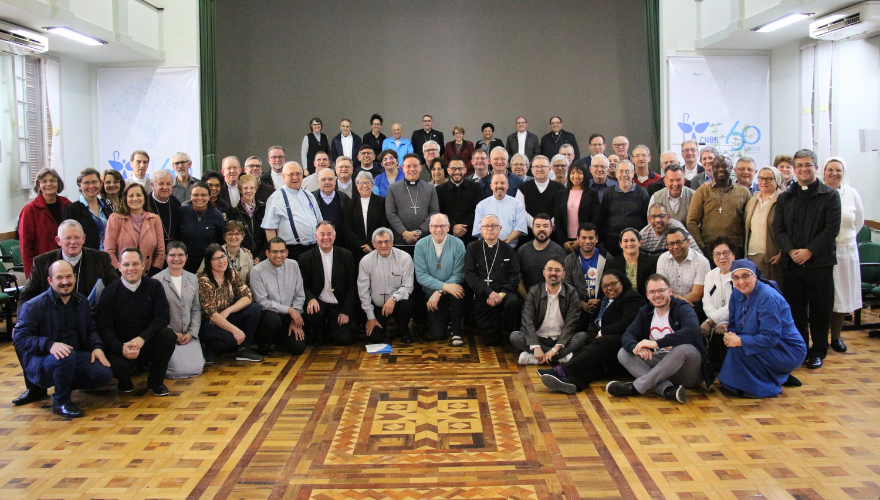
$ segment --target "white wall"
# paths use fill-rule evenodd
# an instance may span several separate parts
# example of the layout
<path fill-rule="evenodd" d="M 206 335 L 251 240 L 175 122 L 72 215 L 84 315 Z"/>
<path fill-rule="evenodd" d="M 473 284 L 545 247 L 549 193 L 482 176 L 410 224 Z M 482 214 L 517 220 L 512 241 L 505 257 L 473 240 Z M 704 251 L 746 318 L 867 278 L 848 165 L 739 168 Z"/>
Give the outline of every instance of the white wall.
<path fill-rule="evenodd" d="M 792 154 L 800 148 L 800 119 L 802 111 L 800 105 L 800 42 L 795 42 L 771 51 L 770 59 L 771 101 L 771 129 L 770 140 L 772 157 L 781 154 Z"/>

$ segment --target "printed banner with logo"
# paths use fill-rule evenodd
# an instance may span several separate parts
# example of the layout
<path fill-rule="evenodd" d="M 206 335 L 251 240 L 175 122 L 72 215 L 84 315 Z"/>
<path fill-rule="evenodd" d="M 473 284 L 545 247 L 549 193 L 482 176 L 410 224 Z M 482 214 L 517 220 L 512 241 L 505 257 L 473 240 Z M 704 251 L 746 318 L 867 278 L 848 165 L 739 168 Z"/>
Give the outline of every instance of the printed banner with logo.
<path fill-rule="evenodd" d="M 146 150 L 150 157 L 149 174 L 161 168 L 173 170 L 170 158 L 177 152 L 186 152 L 192 160 L 191 175 L 200 176 L 201 153 L 198 67 L 163 67 L 159 68 L 98 68 L 97 73 L 100 169 L 113 168 L 121 172 L 126 179 L 132 175 L 130 163 L 131 151 Z"/>
<path fill-rule="evenodd" d="M 736 158 L 745 156 L 752 157 L 756 162 L 758 168 L 772 164 L 770 144 L 770 60 L 767 56 L 715 56 L 711 57 L 669 57 L 669 130 L 672 149 L 678 151 L 682 142 L 687 139 L 695 139 L 702 145 L 713 145 L 722 153 Z"/>

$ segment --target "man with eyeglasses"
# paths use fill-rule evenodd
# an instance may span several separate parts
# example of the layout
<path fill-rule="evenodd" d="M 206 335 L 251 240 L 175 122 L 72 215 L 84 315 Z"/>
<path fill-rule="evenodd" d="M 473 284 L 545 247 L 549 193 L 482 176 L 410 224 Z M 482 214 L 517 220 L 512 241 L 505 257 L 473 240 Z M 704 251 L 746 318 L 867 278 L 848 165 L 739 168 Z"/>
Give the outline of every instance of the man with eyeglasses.
<path fill-rule="evenodd" d="M 839 192 L 827 186 L 817 178 L 817 158 L 813 150 L 803 149 L 796 152 L 793 157 L 795 174 L 798 182 L 778 197 L 772 229 L 781 252 L 780 265 L 784 268 L 783 294 L 790 306 L 795 324 L 809 348 L 807 354 L 807 368 L 816 369 L 822 366 L 829 344 L 829 330 L 834 301 L 833 267 L 837 263 L 836 250 L 836 239 L 841 225 L 841 204 Z"/>
<path fill-rule="evenodd" d="M 553 360 L 563 363 L 569 361 L 574 353 L 580 350 L 586 344 L 587 336 L 581 329 L 581 309 L 577 291 L 575 287 L 563 281 L 566 274 L 560 261 L 556 259 L 550 259 L 543 268 L 544 281 L 529 288 L 523 309 L 521 331 L 515 331 L 510 334 L 510 342 L 514 349 L 520 352 L 518 364 L 525 365 L 549 364 Z"/>
<path fill-rule="evenodd" d="M 364 144 L 359 149 L 357 157 L 358 161 L 352 172 L 352 178 L 356 179 L 359 173 L 363 171 L 369 172 L 374 178 L 384 172 L 381 163 L 376 160 L 376 153 L 370 145 Z"/>
<path fill-rule="evenodd" d="M 463 302 L 465 291 L 462 285 L 464 281 L 464 267 L 465 245 L 457 238 L 449 234 L 450 223 L 445 214 L 437 213 L 430 218 L 430 227 L 431 237 L 421 239 L 416 245 L 413 259 L 415 276 L 427 299 L 427 315 L 430 339 L 436 341 L 445 339 L 447 335 L 447 326 L 451 324 L 451 342 L 453 346 L 461 346 L 463 342 L 462 335 Z"/>
<path fill-rule="evenodd" d="M 221 189 L 218 198 L 227 203 L 232 207 L 238 207 L 241 197 L 238 185 L 238 180 L 242 173 L 242 169 L 239 159 L 234 156 L 228 156 L 223 159 L 221 163 L 221 170 L 225 182 L 221 185 Z"/>
<path fill-rule="evenodd" d="M 650 165 L 651 157 L 650 152 L 647 146 L 640 144 L 635 147 L 633 151 L 634 164 L 635 168 L 634 178 L 634 182 L 638 185 L 648 190 L 651 185 L 657 183 L 662 183 L 663 177 L 650 169 Z"/>
<path fill-rule="evenodd" d="M 536 134 L 527 131 L 528 123 L 526 117 L 520 116 L 515 120 L 516 131 L 508 136 L 506 140 L 506 149 L 509 155 L 520 154 L 525 154 L 531 162 L 537 154 L 541 154 L 540 147 L 540 141 Z"/>
<path fill-rule="evenodd" d="M 257 182 L 257 190 L 255 195 L 255 199 L 265 203 L 275 190 L 274 185 L 269 173 L 263 175 L 262 168 L 262 162 L 257 156 L 250 156 L 245 161 L 244 170 L 244 174 L 248 174 L 255 178 Z"/>
<path fill-rule="evenodd" d="M 487 176 L 481 179 L 481 185 L 483 189 L 483 193 L 486 198 L 492 196 L 494 190 L 491 185 L 492 179 L 495 175 L 502 174 L 506 176 L 508 187 L 507 194 L 513 198 L 524 181 L 518 176 L 508 170 L 509 157 L 508 150 L 499 146 L 493 149 L 490 153 L 490 161 L 492 172 L 492 177 Z"/>
<path fill-rule="evenodd" d="M 387 137 L 381 132 L 384 119 L 378 114 L 373 114 L 370 119 L 371 128 L 367 133 L 363 134 L 363 145 L 369 146 L 372 149 L 374 157 L 382 151 L 382 145 Z M 353 175 L 357 176 L 357 172 Z"/>
<path fill-rule="evenodd" d="M 435 140 L 429 140 L 422 145 L 422 153 L 421 157 L 422 161 L 422 167 L 420 173 L 420 180 L 431 183 L 432 182 L 432 178 L 430 170 L 433 160 L 440 157 L 440 146 Z"/>
<path fill-rule="evenodd" d="M 435 188 L 438 200 L 438 211 L 448 217 L 450 225 L 449 232 L 454 236 L 459 239 L 466 245 L 473 241 L 475 237 L 470 233 L 473 222 L 472 216 L 475 212 L 477 206 L 483 198 L 481 187 L 470 180 L 465 178 L 466 168 L 464 160 L 460 157 L 453 157 L 449 163 L 447 169 L 449 176 L 446 182 Z"/>
<path fill-rule="evenodd" d="M 429 141 L 434 141 L 437 145 L 437 156 L 440 155 L 439 147 L 440 143 L 445 145 L 443 133 L 433 129 L 433 120 L 432 116 L 427 114 L 422 117 L 422 129 L 414 130 L 411 140 L 413 151 L 417 153 L 422 164 L 426 166 L 426 158 L 424 154 L 424 145 Z"/>
<path fill-rule="evenodd" d="M 295 258 L 304 252 L 317 246 L 314 237 L 318 222 L 324 219 L 316 200 L 312 194 L 302 188 L 303 174 L 303 169 L 297 162 L 289 162 L 283 166 L 283 173 L 285 180 L 285 186 L 271 195 L 267 201 L 265 214 L 261 226 L 266 232 L 267 241 L 279 236 L 286 241 L 290 258 Z"/>
<path fill-rule="evenodd" d="M 318 174 L 319 189 L 312 192 L 325 219 L 333 223 L 334 226 L 341 229 L 336 236 L 336 241 L 340 247 L 345 247 L 345 240 L 342 228 L 344 223 L 345 207 L 350 199 L 348 195 L 339 190 L 338 185 L 338 180 L 334 170 L 329 168 L 321 171 Z M 343 163 L 347 162 L 349 165 L 351 160 L 343 156 L 338 159 Z M 349 188 L 351 184 L 349 180 Z"/>
<path fill-rule="evenodd" d="M 254 296 L 254 301 L 262 307 L 261 319 L 257 331 L 260 338 L 256 339 L 266 353 L 279 345 L 294 355 L 302 354 L 306 347 L 304 324 L 305 293 L 302 276 L 299 265 L 295 260 L 289 259 L 286 245 L 283 239 L 277 237 L 267 243 L 266 258 L 254 267 L 250 273 L 250 286 Z"/>
<path fill-rule="evenodd" d="M 681 146 L 681 156 L 684 162 L 684 167 L 685 179 L 689 181 L 695 178 L 698 174 L 702 174 L 706 174 L 706 169 L 700 165 L 699 145 L 697 141 L 693 139 L 686 139 Z M 706 182 L 706 176 L 704 175 L 699 182 L 694 188 L 695 189 L 701 184 Z"/>
<path fill-rule="evenodd" d="M 393 317 L 397 325 L 397 332 L 403 344 L 410 344 L 413 340 L 409 325 L 413 310 L 411 297 L 414 287 L 414 268 L 413 261 L 409 254 L 397 248 L 393 248 L 393 232 L 385 227 L 380 227 L 373 232 L 371 239 L 374 251 L 363 257 L 360 263 L 357 278 L 357 290 L 363 310 L 367 318 L 366 327 L 367 343 L 372 344 L 383 343 L 390 339 L 388 332 L 388 320 Z"/>
<path fill-rule="evenodd" d="M 476 149 L 472 155 L 471 160 L 471 165 L 473 169 L 473 175 L 468 177 L 468 179 L 479 185 L 482 179 L 489 175 L 489 167 L 488 152 L 482 149 Z"/>
<path fill-rule="evenodd" d="M 346 156 L 342 156 L 337 158 L 334 165 L 334 169 L 336 176 L 336 189 L 350 198 L 351 198 L 354 192 L 354 186 L 352 173 L 353 171 L 353 162 L 351 158 Z"/>
<path fill-rule="evenodd" d="M 612 188 L 617 185 L 616 180 L 613 180 L 608 177 L 610 164 L 609 158 L 604 155 L 597 155 L 592 157 L 589 167 L 591 175 L 589 182 L 589 187 L 597 192 L 600 204 L 607 189 Z"/>
<path fill-rule="evenodd" d="M 150 195 L 152 201 L 149 205 L 150 211 L 159 215 L 162 225 L 162 230 L 164 234 L 164 239 L 166 247 L 170 241 L 178 239 L 178 231 L 179 225 L 178 214 L 181 203 L 172 195 L 173 189 L 174 177 L 170 170 L 165 169 L 161 169 L 153 173 L 151 180 L 152 192 Z"/>
<path fill-rule="evenodd" d="M 624 136 L 618 136 L 612 139 L 612 146 L 614 153 L 618 158 L 618 160 L 631 160 L 631 159 L 628 153 L 630 144 L 628 138 Z"/>
<path fill-rule="evenodd" d="M 647 224 L 647 215 L 649 196 L 646 190 L 633 182 L 634 167 L 631 162 L 624 160 L 619 163 L 617 171 L 617 185 L 605 191 L 601 205 L 600 218 L 600 226 L 604 231 L 604 243 L 606 251 L 613 256 L 618 257 L 622 251 L 616 243 L 622 230 L 629 227 L 641 228 Z"/>
<path fill-rule="evenodd" d="M 269 148 L 267 157 L 270 167 L 268 174 L 268 179 L 276 190 L 281 189 L 285 184 L 282 170 L 286 160 L 286 154 L 284 148 L 276 145 Z M 264 177 L 263 183 L 267 181 L 267 177 Z"/>
<path fill-rule="evenodd" d="M 690 204 L 695 191 L 685 186 L 683 167 L 676 163 L 671 163 L 666 166 L 665 174 L 663 178 L 663 188 L 653 192 L 649 201 L 649 208 L 655 205 L 661 205 L 665 207 L 667 213 L 674 219 L 686 225 Z M 650 187 L 653 188 L 661 185 L 661 183 L 655 183 Z"/>
<path fill-rule="evenodd" d="M 626 330 L 622 338 L 622 347 L 618 353 L 618 361 L 635 378 L 634 382 L 611 381 L 606 386 L 606 392 L 611 396 L 617 397 L 638 396 L 652 390 L 661 397 L 681 403 L 687 403 L 686 387 L 699 387 L 702 381 L 707 388 L 713 383 L 715 376 L 704 347 L 697 317 L 692 306 L 685 301 L 674 296 L 672 286 L 665 276 L 658 273 L 649 277 L 646 288 L 649 305 L 641 308 L 635 320 Z"/>
<path fill-rule="evenodd" d="M 315 152 L 313 163 L 314 171 L 315 172 L 305 177 L 302 184 L 303 189 L 309 192 L 313 192 L 319 189 L 320 185 L 318 178 L 318 176 L 321 171 L 332 167 L 329 155 L 323 151 Z"/>
<path fill-rule="evenodd" d="M 704 319 L 702 302 L 705 278 L 710 270 L 709 261 L 700 253 L 691 250 L 687 231 L 682 228 L 672 228 L 666 233 L 666 242 L 668 251 L 659 256 L 657 262 L 657 273 L 666 276 L 676 298 L 684 300 L 693 306 L 699 319 Z"/>
<path fill-rule="evenodd" d="M 589 141 L 589 148 L 590 152 L 588 156 L 579 159 L 585 163 L 583 164 L 589 165 L 592 157 L 602 154 L 603 155 L 606 148 L 605 139 L 603 135 L 599 133 L 595 133 L 590 136 Z"/>
<path fill-rule="evenodd" d="M 483 200 L 478 204 L 475 212 L 473 236 L 479 236 L 482 231 L 477 225 L 484 217 L 491 214 L 496 216 L 503 226 L 500 233 L 502 240 L 512 248 L 516 248 L 520 236 L 527 232 L 525 207 L 522 202 L 508 194 L 508 188 L 507 175 L 500 173 L 494 173 L 491 178 L 491 186 L 492 196 Z"/>
<path fill-rule="evenodd" d="M 172 156 L 172 166 L 176 174 L 172 188 L 172 194 L 176 199 L 182 203 L 190 200 L 190 190 L 192 186 L 198 183 L 200 179 L 190 175 L 190 171 L 192 162 L 188 154 L 182 152 L 178 152 Z"/>
<path fill-rule="evenodd" d="M 665 206 L 660 204 L 656 204 L 649 207 L 648 218 L 648 224 L 640 230 L 641 242 L 640 252 L 643 252 L 651 258 L 657 258 L 668 250 L 667 242 L 667 235 L 671 229 L 680 230 L 684 230 L 685 226 L 676 219 L 671 218 Z M 692 236 L 688 235 L 689 249 L 698 254 L 703 255 L 701 250 Z"/>
<path fill-rule="evenodd" d="M 758 185 L 755 179 L 755 175 L 757 172 L 755 161 L 749 157 L 742 157 L 737 160 L 735 168 L 736 176 L 736 183 L 749 189 L 751 195 L 758 191 Z"/>
<path fill-rule="evenodd" d="M 50 288 L 48 282 L 50 266 L 57 261 L 63 260 L 71 264 L 76 278 L 74 291 L 88 298 L 99 279 L 106 286 L 118 279 L 118 274 L 111 264 L 109 253 L 84 247 L 85 235 L 81 224 L 74 220 L 66 220 L 59 225 L 55 240 L 59 248 L 35 257 L 32 266 L 30 278 L 27 283 L 21 290 L 18 301 L 17 318 L 21 311 L 22 305 Z M 48 398 L 46 389 L 36 386 L 25 378 L 26 390 L 11 403 L 18 406 Z"/>
<path fill-rule="evenodd" d="M 579 157 L 579 150 L 576 138 L 573 133 L 563 130 L 560 116 L 553 116 L 550 120 L 550 125 L 551 131 L 546 134 L 541 138 L 540 151 L 543 156 L 550 158 L 559 153 L 562 145 L 570 145 L 573 149 L 574 158 Z"/>
<path fill-rule="evenodd" d="M 531 228 L 534 222 L 534 216 L 540 213 L 549 214 L 554 213 L 557 197 L 566 189 L 562 183 L 550 179 L 550 161 L 545 155 L 536 155 L 532 162 L 532 171 L 534 178 L 522 183 L 515 194 L 515 198 L 522 203 L 525 209 L 527 227 Z"/>
<path fill-rule="evenodd" d="M 731 178 L 732 163 L 729 157 L 719 156 L 714 159 L 712 163 L 714 182 L 702 185 L 694 193 L 688 211 L 686 227 L 701 248 L 721 235 L 729 235 L 740 249 L 743 245 L 745 234 L 745 222 L 744 209 L 751 195 L 748 189 L 733 182 Z"/>
<path fill-rule="evenodd" d="M 465 279 L 475 295 L 474 306 L 475 321 L 484 342 L 487 346 L 501 345 L 508 336 L 504 333 L 520 330 L 522 303 L 516 293 L 519 283 L 519 266 L 513 248 L 498 237 L 504 228 L 500 219 L 492 214 L 476 219 L 482 238 L 468 245 L 465 254 Z"/>

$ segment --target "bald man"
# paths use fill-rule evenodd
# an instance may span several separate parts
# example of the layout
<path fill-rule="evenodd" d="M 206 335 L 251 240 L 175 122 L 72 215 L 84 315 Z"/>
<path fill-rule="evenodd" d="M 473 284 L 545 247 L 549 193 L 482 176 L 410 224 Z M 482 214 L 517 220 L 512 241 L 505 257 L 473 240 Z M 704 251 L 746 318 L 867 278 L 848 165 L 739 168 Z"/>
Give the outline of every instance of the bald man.
<path fill-rule="evenodd" d="M 275 191 L 267 200 L 265 214 L 261 227 L 266 231 L 267 241 L 277 236 L 285 240 L 290 258 L 294 259 L 306 251 L 316 247 L 315 235 L 318 222 L 324 219 L 319 206 L 313 194 L 302 189 L 304 168 L 297 162 L 288 162 L 284 166 L 282 171 L 285 183 L 284 187 Z"/>

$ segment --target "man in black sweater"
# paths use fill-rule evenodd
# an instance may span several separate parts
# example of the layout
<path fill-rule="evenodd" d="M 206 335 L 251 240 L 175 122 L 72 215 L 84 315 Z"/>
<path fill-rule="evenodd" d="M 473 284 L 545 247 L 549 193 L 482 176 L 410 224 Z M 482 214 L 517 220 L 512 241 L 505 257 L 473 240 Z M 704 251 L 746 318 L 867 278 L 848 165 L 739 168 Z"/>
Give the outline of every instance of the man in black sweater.
<path fill-rule="evenodd" d="M 137 248 L 129 247 L 122 250 L 119 267 L 123 278 L 105 288 L 98 303 L 97 314 L 99 334 L 103 340 L 107 357 L 110 361 L 114 376 L 118 381 L 119 393 L 131 393 L 134 388 L 131 378 L 138 366 L 142 368 L 149 364 L 148 388 L 155 396 L 166 396 L 170 394 L 164 383 L 169 361 L 174 351 L 177 337 L 169 326 L 170 320 L 170 307 L 161 283 L 144 275 L 143 256 Z"/>
<path fill-rule="evenodd" d="M 836 263 L 836 240 L 841 222 L 841 203 L 838 191 L 827 186 L 817 179 L 817 158 L 813 150 L 803 149 L 794 154 L 794 169 L 798 182 L 778 197 L 772 229 L 781 252 L 780 264 L 784 267 L 783 294 L 790 306 L 795 324 L 809 347 L 807 354 L 807 368 L 812 369 L 820 368 L 827 353 L 830 321 L 834 302 L 833 268 Z"/>
<path fill-rule="evenodd" d="M 318 174 L 318 179 L 319 189 L 312 193 L 317 202 L 324 219 L 332 222 L 335 227 L 340 228 L 340 232 L 336 235 L 336 243 L 341 247 L 345 247 L 345 241 L 343 232 L 341 230 L 345 213 L 345 207 L 350 198 L 349 196 L 339 190 L 337 186 L 337 176 L 333 169 L 328 168 L 321 170 Z"/>

